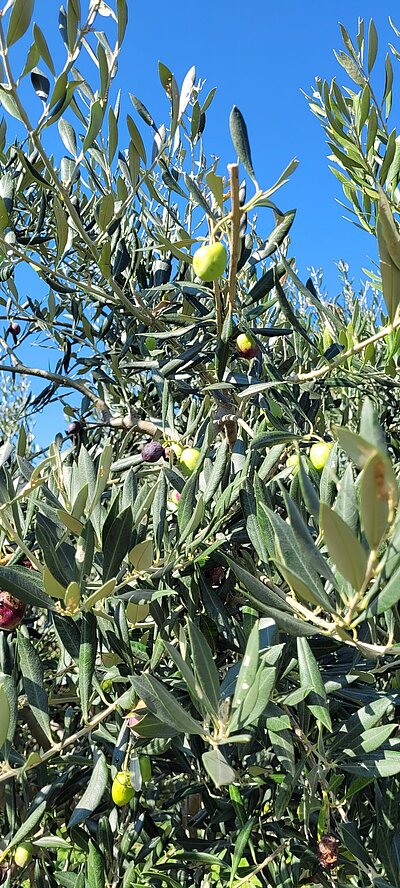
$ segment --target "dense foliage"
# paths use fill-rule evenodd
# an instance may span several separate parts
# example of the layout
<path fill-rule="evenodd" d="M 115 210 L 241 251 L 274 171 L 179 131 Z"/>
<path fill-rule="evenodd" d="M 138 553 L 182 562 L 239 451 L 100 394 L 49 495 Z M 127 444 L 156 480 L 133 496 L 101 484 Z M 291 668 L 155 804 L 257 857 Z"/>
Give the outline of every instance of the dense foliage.
<path fill-rule="evenodd" d="M 318 271 L 305 284 L 298 278 L 288 236 L 296 214 L 277 207 L 275 194 L 296 167 L 295 159 L 273 187 L 259 187 L 252 164 L 249 137 L 241 112 L 234 106 L 230 119 L 233 159 L 226 177 L 215 157 L 206 158 L 203 134 L 215 90 L 205 94 L 193 68 L 180 88 L 168 67 L 159 64 L 160 82 L 170 101 L 169 121 L 160 127 L 136 96 L 125 121 L 114 82 L 128 15 L 127 0 L 92 0 L 86 12 L 73 0 L 58 14 L 64 59 L 56 65 L 45 35 L 33 18 L 33 0 L 10 0 L 0 13 L 1 101 L 6 118 L 0 125 L 1 301 L 7 320 L 2 372 L 43 379 L 43 388 L 26 406 L 27 415 L 61 400 L 69 428 L 39 454 L 22 421 L 17 440 L 0 451 L 0 862 L 3 883 L 76 888 L 117 886 L 272 886 L 345 885 L 399 888 L 400 832 L 399 828 L 400 740 L 398 736 L 400 627 L 400 560 L 398 392 L 400 239 L 399 226 L 400 145 L 389 125 L 393 74 L 389 54 L 382 102 L 372 79 L 378 39 L 372 22 L 366 39 L 361 21 L 355 45 L 343 28 L 345 51 L 337 56 L 358 89 L 318 81 L 311 102 L 327 132 L 345 194 L 361 224 L 377 237 L 382 271 L 356 296 L 342 262 L 342 297 L 327 301 Z M 33 344 L 45 346 L 54 360 L 50 370 L 35 366 Z M 22 72 L 15 71 L 14 51 L 31 36 Z M 26 274 L 38 284 L 26 298 Z M 271 216 L 270 236 L 259 234 Z"/>

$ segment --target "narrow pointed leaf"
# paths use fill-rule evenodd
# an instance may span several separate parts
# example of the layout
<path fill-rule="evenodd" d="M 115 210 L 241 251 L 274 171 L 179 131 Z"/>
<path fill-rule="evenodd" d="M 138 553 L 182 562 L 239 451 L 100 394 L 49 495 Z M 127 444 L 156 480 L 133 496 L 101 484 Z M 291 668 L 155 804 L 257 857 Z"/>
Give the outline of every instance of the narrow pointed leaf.
<path fill-rule="evenodd" d="M 321 502 L 320 522 L 326 544 L 331 558 L 342 575 L 353 587 L 357 592 L 361 589 L 366 575 L 369 556 L 352 530 L 348 527 L 340 516 L 325 504 Z"/>
<path fill-rule="evenodd" d="M 237 106 L 233 106 L 230 116 L 229 124 L 232 141 L 236 152 L 239 159 L 242 163 L 251 178 L 255 181 L 255 175 L 252 162 L 250 146 L 247 129 L 243 116 Z"/>
<path fill-rule="evenodd" d="M 297 640 L 297 647 L 299 666 L 300 682 L 302 687 L 312 687 L 313 689 L 308 696 L 306 702 L 308 707 L 317 719 L 322 722 L 329 731 L 332 731 L 332 727 L 326 700 L 326 694 L 318 664 L 312 652 L 309 644 L 305 638 L 301 638 Z"/>
<path fill-rule="evenodd" d="M 107 763 L 104 754 L 100 752 L 93 769 L 87 789 L 72 813 L 68 823 L 68 829 L 82 823 L 90 817 L 97 808 L 103 797 L 108 781 L 108 772 Z"/>
<path fill-rule="evenodd" d="M 38 724 L 48 739 L 52 741 L 49 716 L 48 699 L 44 684 L 44 676 L 42 663 L 38 653 L 30 641 L 23 635 L 19 631 L 18 636 L 18 651 L 23 681 L 24 690 L 28 699 L 28 703 Z"/>
<path fill-rule="evenodd" d="M 7 31 L 6 42 L 9 48 L 23 36 L 29 27 L 33 12 L 34 6 L 34 0 L 14 0 Z"/>

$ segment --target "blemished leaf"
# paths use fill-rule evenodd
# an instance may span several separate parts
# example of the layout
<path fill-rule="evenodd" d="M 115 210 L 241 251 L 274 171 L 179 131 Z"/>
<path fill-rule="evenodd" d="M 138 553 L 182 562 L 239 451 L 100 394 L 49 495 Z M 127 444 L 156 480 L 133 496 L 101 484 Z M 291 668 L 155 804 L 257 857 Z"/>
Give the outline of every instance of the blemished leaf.
<path fill-rule="evenodd" d="M 320 522 L 326 544 L 331 558 L 342 575 L 353 587 L 357 592 L 361 589 L 366 577 L 368 562 L 368 554 L 352 530 L 348 527 L 340 516 L 324 503 L 321 503 Z"/>
<path fill-rule="evenodd" d="M 251 178 L 255 181 L 255 175 L 252 163 L 251 152 L 246 123 L 239 109 L 234 105 L 231 111 L 229 122 L 231 136 L 234 148 L 239 159 L 242 163 Z"/>
<path fill-rule="evenodd" d="M 162 85 L 168 96 L 171 100 L 171 87 L 173 75 L 170 69 L 163 63 L 159 60 L 158 67 L 159 77 Z"/>
<path fill-rule="evenodd" d="M 23 36 L 29 27 L 33 12 L 34 6 L 34 0 L 14 0 L 9 20 L 6 38 L 6 43 L 9 48 L 11 46 Z"/>
<path fill-rule="evenodd" d="M 106 759 L 103 753 L 100 752 L 95 762 L 88 786 L 85 792 L 72 813 L 68 823 L 68 829 L 84 822 L 90 817 L 97 808 L 101 801 L 105 792 L 108 780 L 108 769 Z"/>
<path fill-rule="evenodd" d="M 371 549 L 376 549 L 387 532 L 389 525 L 389 516 L 393 514 L 397 499 L 397 485 L 396 478 L 389 460 L 382 458 L 380 454 L 375 454 L 364 467 L 361 478 L 360 493 L 361 516 L 366 537 Z"/>
<path fill-rule="evenodd" d="M 216 787 L 232 784 L 236 779 L 236 774 L 232 767 L 229 765 L 220 749 L 213 749 L 202 754 L 202 762 L 206 770 Z"/>
<path fill-rule="evenodd" d="M 305 638 L 299 638 L 297 641 L 297 647 L 299 666 L 300 682 L 302 687 L 313 687 L 306 700 L 306 705 L 317 719 L 326 727 L 328 731 L 332 731 L 332 726 L 328 708 L 325 689 L 322 679 L 317 661 L 312 652 L 309 644 Z"/>
<path fill-rule="evenodd" d="M 41 659 L 37 651 L 29 639 L 20 632 L 18 634 L 18 651 L 23 682 L 24 690 L 28 699 L 28 703 L 38 724 L 51 743 L 52 739 L 50 725 L 48 699 L 44 684 L 44 674 Z"/>
<path fill-rule="evenodd" d="M 336 52 L 335 50 L 335 55 L 338 61 L 342 66 L 345 70 L 349 76 L 358 86 L 363 87 L 365 82 L 365 78 L 360 72 L 359 67 L 355 61 L 347 54 L 343 51 Z"/>

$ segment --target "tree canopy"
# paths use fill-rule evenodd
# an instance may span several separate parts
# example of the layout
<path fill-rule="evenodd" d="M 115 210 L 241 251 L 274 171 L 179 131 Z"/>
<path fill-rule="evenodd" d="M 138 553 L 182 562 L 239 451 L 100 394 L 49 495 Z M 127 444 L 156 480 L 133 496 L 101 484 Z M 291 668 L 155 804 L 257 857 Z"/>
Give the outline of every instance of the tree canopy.
<path fill-rule="evenodd" d="M 159 63 L 160 85 L 169 98 L 169 119 L 160 126 L 136 95 L 125 118 L 116 84 L 128 13 L 127 0 L 92 0 L 86 10 L 69 0 L 58 16 L 63 53 L 52 54 L 45 33 L 34 21 L 34 0 L 10 0 L 0 12 L 1 102 L 5 116 L 0 125 L 0 301 L 5 322 L 0 372 L 44 382 L 27 400 L 17 436 L 12 425 L 0 453 L 0 876 L 5 883 L 87 888 L 271 886 L 348 885 L 399 888 L 399 790 L 398 683 L 400 572 L 398 493 L 398 365 L 400 313 L 400 146 L 391 122 L 394 46 L 386 56 L 383 90 L 378 88 L 376 27 L 361 20 L 354 43 L 342 26 L 343 49 L 336 55 L 352 87 L 318 79 L 309 100 L 328 137 L 332 163 L 355 221 L 377 238 L 381 267 L 371 271 L 364 291 L 355 293 L 343 262 L 341 296 L 327 300 L 318 271 L 302 282 L 291 252 L 290 230 L 302 220 L 281 204 L 280 190 L 298 164 L 295 158 L 274 184 L 251 163 L 251 129 L 235 104 L 229 119 L 233 158 L 225 172 L 215 153 L 207 157 L 203 138 L 214 97 L 192 67 L 180 85 L 166 65 Z M 25 421 L 57 402 L 63 405 L 68 427 L 40 451 Z M 15 70 L 14 45 L 26 46 L 23 70 Z M 270 236 L 260 237 L 260 217 L 271 219 Z M 46 368 L 34 360 L 39 346 L 50 355 Z"/>

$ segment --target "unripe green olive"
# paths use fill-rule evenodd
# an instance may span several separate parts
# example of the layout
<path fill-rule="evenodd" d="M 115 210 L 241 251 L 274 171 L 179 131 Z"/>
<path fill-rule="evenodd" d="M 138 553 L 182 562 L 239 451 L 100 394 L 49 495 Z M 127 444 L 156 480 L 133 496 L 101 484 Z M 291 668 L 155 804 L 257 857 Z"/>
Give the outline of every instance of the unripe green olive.
<path fill-rule="evenodd" d="M 185 447 L 182 452 L 179 459 L 180 466 L 184 474 L 188 475 L 192 473 L 196 467 L 198 463 L 200 456 L 200 450 L 196 448 Z"/>
<path fill-rule="evenodd" d="M 209 282 L 217 280 L 224 272 L 228 260 L 227 252 L 224 246 L 221 242 L 218 242 L 200 247 L 195 253 L 193 257 L 193 267 L 196 275 L 204 281 Z"/>
<path fill-rule="evenodd" d="M 310 451 L 310 460 L 313 466 L 319 471 L 323 469 L 326 463 L 333 445 L 332 443 L 324 442 L 319 442 L 312 445 Z"/>
<path fill-rule="evenodd" d="M 112 799 L 115 805 L 119 807 L 122 807 L 130 802 L 135 795 L 135 791 L 132 786 L 129 771 L 124 770 L 117 773 L 113 781 L 112 788 Z"/>
<path fill-rule="evenodd" d="M 286 466 L 291 469 L 291 473 L 292 475 L 296 475 L 298 473 L 299 469 L 299 455 L 296 453 L 291 453 L 293 454 L 289 455 L 286 461 Z"/>
<path fill-rule="evenodd" d="M 16 866 L 22 869 L 26 867 L 30 862 L 33 856 L 34 848 L 33 844 L 29 842 L 23 842 L 18 845 L 15 851 L 14 859 Z"/>

